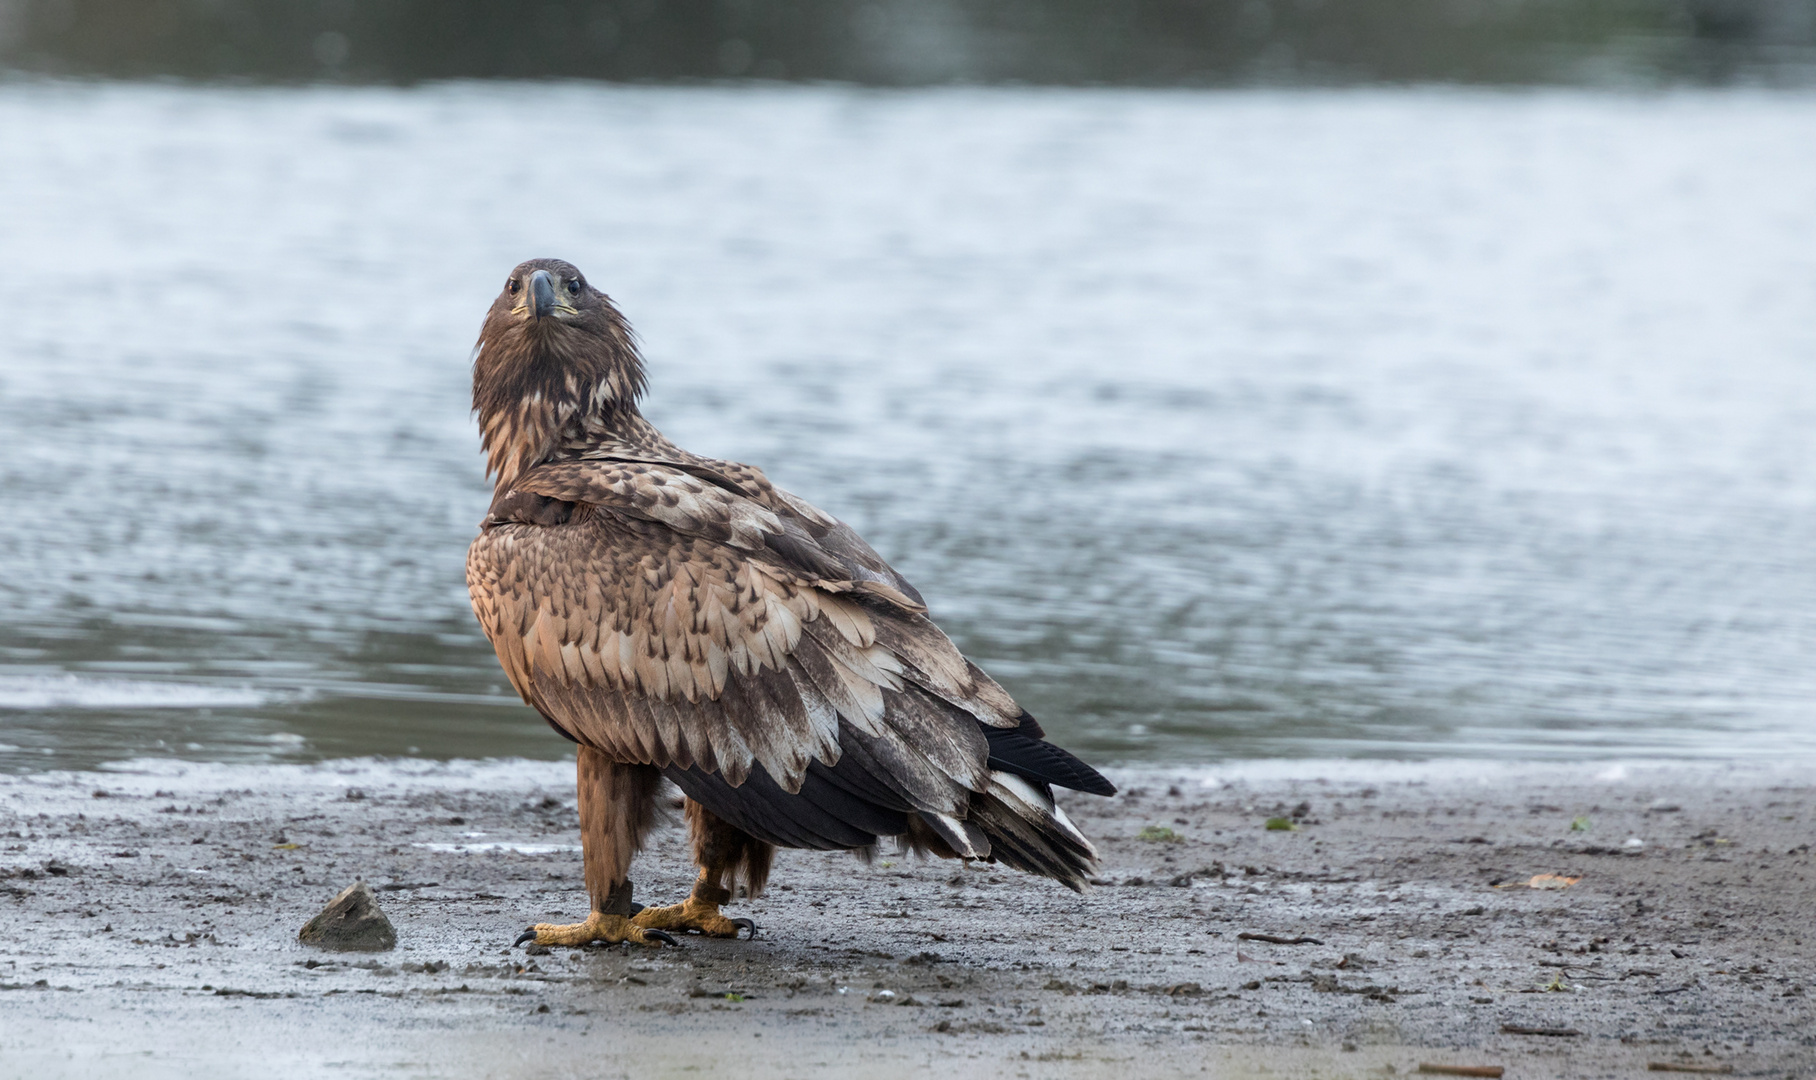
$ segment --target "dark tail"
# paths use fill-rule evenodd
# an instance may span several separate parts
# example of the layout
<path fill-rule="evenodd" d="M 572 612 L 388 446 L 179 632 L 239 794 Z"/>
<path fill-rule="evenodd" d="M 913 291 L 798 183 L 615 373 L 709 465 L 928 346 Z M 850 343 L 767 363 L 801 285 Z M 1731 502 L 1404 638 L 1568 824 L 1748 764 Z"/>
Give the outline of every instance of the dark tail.
<path fill-rule="evenodd" d="M 1044 740 L 1044 732 L 1033 716 L 1023 711 L 1016 728 L 982 727 L 989 745 L 990 788 L 974 796 L 966 822 L 928 822 L 958 850 L 965 854 L 986 855 L 1017 869 L 1054 879 L 1081 893 L 1097 869 L 1097 851 L 1053 801 L 1053 785 L 1103 796 L 1113 795 L 1117 788 L 1094 769 L 1067 751 Z"/>
<path fill-rule="evenodd" d="M 1032 783 L 1015 773 L 994 771 L 989 790 L 973 796 L 967 824 L 974 826 L 989 841 L 989 855 L 1011 867 L 1056 880 L 1080 893 L 1096 873 L 1098 856 L 1094 847 L 1055 803 L 1046 784 Z"/>

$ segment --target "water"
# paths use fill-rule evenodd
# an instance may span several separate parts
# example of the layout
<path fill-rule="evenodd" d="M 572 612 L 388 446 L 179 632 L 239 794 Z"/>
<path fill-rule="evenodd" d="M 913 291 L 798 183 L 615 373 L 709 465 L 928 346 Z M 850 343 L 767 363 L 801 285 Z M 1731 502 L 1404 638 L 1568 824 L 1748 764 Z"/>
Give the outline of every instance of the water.
<path fill-rule="evenodd" d="M 1235 757 L 1802 757 L 1816 752 L 1816 96 L 1763 93 L 1210 92 L 637 88 L 545 84 L 270 90 L 14 82 L 0 92 L 0 769 L 72 768 L 143 756 L 286 761 L 365 755 L 560 757 L 568 748 L 514 700 L 466 606 L 461 560 L 488 498 L 467 403 L 467 358 L 483 311 L 512 264 L 538 254 L 571 258 L 616 297 L 643 334 L 653 375 L 648 414 L 683 446 L 762 464 L 776 480 L 851 521 L 926 592 L 941 623 L 1068 744 L 1101 761 L 1207 761 Z"/>
<path fill-rule="evenodd" d="M 455 78 L 584 78 L 625 82 L 747 78 L 896 86 L 965 83 L 1196 86 L 1442 82 L 1648 86 L 1693 82 L 1714 85 L 1816 86 L 1816 0 L 1502 0 L 1345 0 L 1338 4 L 1265 0 L 1199 0 L 1189 5 L 1135 4 L 1106 0 L 825 0 L 715 4 L 572 0 L 527 11 L 509 4 L 410 0 L 361 5 L 335 0 L 216 0 L 192 4 L 148 4 L 141 0 L 7 0 L 0 8 L 0 68 L 126 78 L 414 82 Z"/>

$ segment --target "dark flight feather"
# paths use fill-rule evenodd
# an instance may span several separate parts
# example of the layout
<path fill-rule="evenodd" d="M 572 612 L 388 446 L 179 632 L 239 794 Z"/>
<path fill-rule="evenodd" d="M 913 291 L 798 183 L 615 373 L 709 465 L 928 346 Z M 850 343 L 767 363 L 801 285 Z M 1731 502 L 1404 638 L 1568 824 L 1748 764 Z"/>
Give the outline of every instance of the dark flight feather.
<path fill-rule="evenodd" d="M 1024 713 L 1021 725 L 1013 729 L 983 728 L 989 747 L 988 765 L 991 769 L 1004 770 L 1034 781 L 1102 796 L 1113 796 L 1117 789 L 1095 769 L 1063 749 L 1042 739 L 1044 733 L 1031 715 Z"/>

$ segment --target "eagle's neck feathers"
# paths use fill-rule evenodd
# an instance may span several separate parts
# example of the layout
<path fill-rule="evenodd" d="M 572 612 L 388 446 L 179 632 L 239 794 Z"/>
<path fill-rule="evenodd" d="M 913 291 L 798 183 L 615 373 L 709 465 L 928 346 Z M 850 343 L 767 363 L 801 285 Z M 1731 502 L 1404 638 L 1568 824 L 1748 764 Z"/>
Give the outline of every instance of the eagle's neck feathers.
<path fill-rule="evenodd" d="M 666 442 L 641 415 L 636 405 L 645 387 L 643 364 L 627 326 L 615 318 L 603 331 L 555 328 L 555 332 L 536 333 L 520 325 L 487 323 L 474 357 L 474 402 L 490 474 L 498 491 L 508 490 L 525 471 L 543 462 L 578 456 L 602 444 Z"/>

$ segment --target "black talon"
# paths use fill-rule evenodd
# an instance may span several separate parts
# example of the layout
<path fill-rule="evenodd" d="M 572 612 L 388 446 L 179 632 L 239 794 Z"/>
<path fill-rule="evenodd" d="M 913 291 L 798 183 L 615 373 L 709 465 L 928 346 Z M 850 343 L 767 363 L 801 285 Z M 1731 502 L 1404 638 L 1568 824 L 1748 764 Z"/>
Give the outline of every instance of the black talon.
<path fill-rule="evenodd" d="M 744 928 L 748 931 L 748 939 L 753 940 L 757 937 L 758 931 L 757 925 L 751 919 L 741 917 L 729 920 L 734 924 Z"/>
<path fill-rule="evenodd" d="M 527 929 L 514 940 L 513 947 L 529 942 L 534 941 L 537 935 L 535 929 Z"/>
<path fill-rule="evenodd" d="M 646 938 L 653 938 L 662 942 L 672 947 L 680 947 L 676 939 L 664 931 L 646 928 L 643 932 Z"/>

